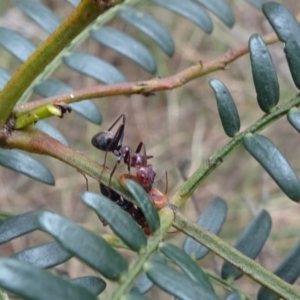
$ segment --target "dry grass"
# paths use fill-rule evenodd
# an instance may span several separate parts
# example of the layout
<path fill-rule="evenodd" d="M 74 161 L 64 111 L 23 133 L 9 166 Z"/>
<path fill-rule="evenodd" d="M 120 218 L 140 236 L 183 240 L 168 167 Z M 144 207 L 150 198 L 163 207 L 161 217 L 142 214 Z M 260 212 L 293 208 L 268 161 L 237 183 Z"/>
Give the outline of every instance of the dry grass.
<path fill-rule="evenodd" d="M 100 127 L 87 122 L 73 113 L 62 120 L 54 118 L 50 120 L 67 138 L 73 148 L 102 163 L 104 155 L 91 146 L 90 139 L 96 132 L 107 129 L 120 113 L 127 112 L 127 118 L 125 144 L 133 148 L 142 140 L 147 146 L 147 152 L 155 157 L 151 162 L 155 167 L 157 174 L 162 174 L 159 184 L 164 185 L 164 170 L 168 171 L 170 197 L 183 180 L 178 169 L 178 163 L 185 159 L 191 160 L 191 166 L 187 174 L 192 174 L 203 162 L 229 141 L 222 129 L 216 106 L 214 95 L 207 82 L 209 78 L 218 78 L 226 84 L 236 102 L 243 130 L 263 115 L 256 102 L 249 61 L 249 57 L 245 56 L 230 65 L 228 70 L 216 73 L 196 80 L 176 90 L 165 92 L 146 98 L 139 95 L 99 99 L 95 101 L 104 115 L 103 123 Z M 264 171 L 243 149 L 239 149 L 212 174 L 194 194 L 196 205 L 190 200 L 181 210 L 192 220 L 197 220 L 197 209 L 203 212 L 213 197 L 220 196 L 229 204 L 228 217 L 220 236 L 233 245 L 241 232 L 257 212 L 263 208 L 271 214 L 273 225 L 271 236 L 258 261 L 272 271 L 299 239 L 299 206 L 288 200 Z M 119 20 L 115 20 L 111 25 L 137 36 L 145 41 L 159 62 L 158 73 L 164 76 L 178 72 L 198 60 L 207 61 L 217 57 L 226 51 L 244 44 L 253 33 L 268 33 L 270 29 L 264 16 L 244 1 L 231 1 L 237 21 L 235 27 L 230 31 L 214 17 L 214 30 L 211 36 L 207 36 L 190 22 L 162 9 L 146 8 L 171 31 L 176 44 L 176 53 L 172 59 L 168 59 L 147 39 Z M 96 216 L 80 202 L 78 195 L 85 190 L 85 180 L 77 171 L 53 159 L 35 156 L 49 167 L 56 179 L 56 187 L 49 187 L 5 169 L 0 170 L 1 210 L 19 213 L 42 208 L 53 210 L 99 233 L 110 229 L 102 227 Z M 263 132 L 281 149 L 299 174 L 300 168 L 299 157 L 300 137 L 284 118 Z M 115 65 L 132 81 L 151 77 L 131 62 L 115 53 L 90 41 L 80 48 L 96 54 Z M 14 8 L 9 8 L 7 14 L 2 14 L 0 24 L 18 29 L 26 36 L 37 42 L 45 37 L 44 33 Z M 281 99 L 285 100 L 297 93 L 290 76 L 280 44 L 275 44 L 271 49 L 281 85 Z M 41 243 L 48 239 L 44 234 L 34 233 L 0 247 L 2 255 L 10 255 L 27 247 Z M 54 75 L 78 88 L 97 84 L 94 80 L 82 77 L 62 66 Z M 77 260 L 73 259 L 56 269 L 66 270 L 71 277 L 94 273 Z M 248 279 L 243 277 L 236 285 L 253 297 L 259 287 Z M 210 254 L 200 264 L 211 270 L 220 270 L 223 261 Z M 66 15 L 70 7 L 58 0 L 44 1 L 62 17 Z M 17 68 L 9 54 L 0 55 L 1 65 L 11 69 Z M 300 12 L 299 1 L 286 0 L 284 4 L 294 12 Z M 180 246 L 184 237 L 180 234 L 173 234 L 168 239 Z M 90 191 L 98 192 L 98 184 L 90 179 L 89 186 Z M 150 294 L 156 299 L 170 299 L 154 291 Z M 108 154 L 109 166 L 113 166 L 116 157 Z M 122 167 L 117 171 L 123 173 L 127 170 Z"/>

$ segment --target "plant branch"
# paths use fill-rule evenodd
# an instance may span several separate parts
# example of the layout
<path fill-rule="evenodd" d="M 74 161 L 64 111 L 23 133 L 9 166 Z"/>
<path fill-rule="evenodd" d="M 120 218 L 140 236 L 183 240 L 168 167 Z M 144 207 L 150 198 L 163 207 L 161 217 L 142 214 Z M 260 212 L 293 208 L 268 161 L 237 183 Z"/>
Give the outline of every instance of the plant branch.
<path fill-rule="evenodd" d="M 19 104 L 27 102 L 27 101 L 33 92 L 34 87 L 46 79 L 62 64 L 63 58 L 70 54 L 75 49 L 80 45 L 90 36 L 90 32 L 96 28 L 106 23 L 116 16 L 119 11 L 125 7 L 136 5 L 136 4 L 142 0 L 127 0 L 125 3 L 115 6 L 99 16 L 97 19 L 88 26 L 79 34 L 73 39 L 71 43 L 60 52 L 40 75 L 35 78 L 19 100 L 18 102 Z"/>
<path fill-rule="evenodd" d="M 128 292 L 133 283 L 135 279 L 140 273 L 144 265 L 154 253 L 158 248 L 159 243 L 162 241 L 166 233 L 171 226 L 174 219 L 174 212 L 170 207 L 166 207 L 159 211 L 159 213 L 161 224 L 160 230 L 155 234 L 153 236 L 149 237 L 147 247 L 144 252 L 140 254 L 137 258 L 131 265 L 130 269 L 123 280 L 120 284 L 116 289 L 110 299 L 115 300 L 119 299 L 127 292 Z"/>
<path fill-rule="evenodd" d="M 62 103 L 71 103 L 86 99 L 100 98 L 108 96 L 123 95 L 142 94 L 146 96 L 152 95 L 154 92 L 166 90 L 171 90 L 182 86 L 192 80 L 218 70 L 225 70 L 228 64 L 236 60 L 240 57 L 248 53 L 248 45 L 244 45 L 236 50 L 230 50 L 220 57 L 208 62 L 204 62 L 200 61 L 177 74 L 164 78 L 154 78 L 147 81 L 135 82 L 107 85 L 99 85 L 78 90 L 73 92 L 42 99 L 16 106 L 13 111 L 17 117 L 32 110 L 49 104 Z M 264 39 L 267 44 L 272 44 L 279 41 L 274 32 L 265 36 Z"/>
<path fill-rule="evenodd" d="M 47 155 L 55 158 L 75 168 L 80 172 L 84 173 L 98 181 L 109 186 L 110 175 L 111 171 L 105 168 L 94 161 L 88 158 L 79 152 L 68 147 L 44 133 L 34 128 L 27 128 L 21 131 L 17 130 L 10 133 L 5 137 L 0 137 L 0 145 L 1 143 L 1 138 L 6 140 L 1 144 L 5 144 L 5 148 L 14 149 L 18 149 L 42 155 Z M 127 199 L 132 199 L 131 195 L 121 186 L 117 177 L 112 175 L 110 186 L 113 190 L 115 190 Z"/>
<path fill-rule="evenodd" d="M 228 143 L 223 147 L 214 155 L 207 160 L 186 182 L 182 184 L 172 197 L 172 204 L 179 206 L 183 205 L 192 194 L 195 190 L 205 178 L 223 162 L 225 158 L 231 154 L 242 142 L 242 140 L 247 133 L 255 133 L 259 132 L 283 116 L 293 107 L 300 105 L 300 93 L 297 96 L 277 107 L 275 107 L 271 113 L 265 115 L 251 126 L 242 132 L 238 134 Z"/>
<path fill-rule="evenodd" d="M 0 128 L 4 125 L 12 110 L 18 100 L 26 90 L 31 83 L 47 66 L 57 55 L 60 51 L 72 41 L 82 30 L 102 13 L 111 7 L 122 2 L 124 0 L 104 0 L 100 1 L 88 0 L 82 0 L 75 10 L 71 14 L 55 31 L 55 32 L 46 39 L 43 43 L 26 61 L 12 77 L 0 93 Z"/>
<path fill-rule="evenodd" d="M 222 258 L 229 262 L 255 281 L 272 291 L 284 299 L 293 300 L 300 299 L 300 291 L 264 268 L 254 261 L 223 241 L 218 237 L 196 224 L 192 223 L 181 214 L 178 211 L 175 216 L 174 226 L 206 247 Z"/>

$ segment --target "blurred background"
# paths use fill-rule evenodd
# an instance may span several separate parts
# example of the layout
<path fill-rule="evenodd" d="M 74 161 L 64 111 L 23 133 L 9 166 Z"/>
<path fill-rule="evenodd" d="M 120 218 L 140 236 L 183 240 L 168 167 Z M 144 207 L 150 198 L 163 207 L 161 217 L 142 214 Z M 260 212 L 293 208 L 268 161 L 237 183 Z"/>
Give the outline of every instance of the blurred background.
<path fill-rule="evenodd" d="M 170 198 L 175 190 L 203 163 L 230 140 L 224 133 L 218 113 L 214 94 L 208 84 L 208 79 L 217 78 L 227 86 L 237 106 L 241 120 L 241 130 L 246 129 L 264 114 L 257 105 L 250 64 L 249 56 L 246 55 L 229 65 L 227 70 L 216 72 L 190 82 L 182 87 L 147 97 L 139 95 L 103 98 L 94 100 L 103 115 L 103 123 L 99 126 L 88 122 L 74 112 L 66 115 L 63 119 L 52 118 L 48 121 L 64 134 L 71 147 L 102 164 L 105 154 L 93 147 L 90 142 L 93 135 L 100 131 L 107 130 L 117 117 L 126 111 L 127 119 L 124 144 L 134 149 L 142 140 L 147 148 L 147 153 L 155 157 L 151 160 L 157 174 L 157 183 L 161 190 L 165 189 L 165 170 L 168 174 L 168 194 Z M 181 210 L 186 216 L 195 221 L 214 197 L 221 196 L 228 204 L 228 216 L 220 235 L 222 239 L 232 245 L 247 225 L 263 207 L 271 214 L 273 225 L 270 237 L 257 261 L 269 270 L 273 270 L 299 239 L 299 205 L 289 200 L 260 166 L 241 146 L 207 178 Z M 211 14 L 215 29 L 209 36 L 191 22 L 161 7 L 152 5 L 147 0 L 137 7 L 158 19 L 171 32 L 176 48 L 174 56 L 170 59 L 148 38 L 119 18 L 110 21 L 108 25 L 132 35 L 145 44 L 154 56 L 158 64 L 158 75 L 165 77 L 178 73 L 198 61 L 208 62 L 231 50 L 246 44 L 253 33 L 265 34 L 271 32 L 271 28 L 262 13 L 245 1 L 228 0 L 234 11 L 236 22 L 231 30 Z M 99 234 L 110 231 L 109 227 L 104 227 L 93 212 L 81 203 L 78 195 L 86 190 L 85 178 L 73 168 L 51 158 L 35 155 L 34 157 L 46 165 L 55 177 L 56 183 L 53 188 L 1 167 L 0 172 L 1 210 L 18 214 L 38 209 L 48 209 L 61 214 Z M 288 159 L 299 176 L 300 164 L 299 160 L 300 136 L 289 124 L 285 117 L 262 132 L 271 139 Z M 0 25 L 16 30 L 38 46 L 48 35 L 8 1 L 0 1 Z M 109 62 L 119 69 L 129 81 L 147 80 L 153 78 L 134 63 L 115 52 L 89 39 L 79 49 L 96 55 Z M 297 93 L 289 72 L 281 43 L 269 46 L 278 75 L 281 91 L 281 102 L 289 99 Z M 34 232 L 0 247 L 1 255 L 8 256 L 23 249 L 51 240 L 44 233 Z M 62 66 L 50 77 L 62 80 L 78 89 L 99 84 L 93 79 L 81 75 Z M 95 273 L 78 260 L 73 259 L 54 269 L 72 278 Z M 62 18 L 67 17 L 73 8 L 65 0 L 40 1 Z M 210 253 L 201 261 L 201 265 L 211 271 L 220 272 L 223 261 Z M 0 65 L 14 73 L 19 64 L 11 55 L 1 48 Z M 254 297 L 259 286 L 248 278 L 243 277 L 236 282 L 237 287 Z M 292 0 L 280 1 L 295 14 L 300 13 L 300 2 Z M 184 234 L 172 233 L 166 239 L 180 247 L 184 239 Z M 156 299 L 172 299 L 154 288 L 148 295 Z M 99 192 L 99 184 L 94 180 L 89 178 L 89 191 Z M 110 152 L 107 156 L 107 165 L 113 168 L 116 158 Z M 120 174 L 126 173 L 127 167 L 121 164 L 115 173 Z M 129 258 L 134 254 L 124 251 Z M 31 99 L 40 99 L 36 94 Z M 114 287 L 109 285 L 107 293 Z"/>

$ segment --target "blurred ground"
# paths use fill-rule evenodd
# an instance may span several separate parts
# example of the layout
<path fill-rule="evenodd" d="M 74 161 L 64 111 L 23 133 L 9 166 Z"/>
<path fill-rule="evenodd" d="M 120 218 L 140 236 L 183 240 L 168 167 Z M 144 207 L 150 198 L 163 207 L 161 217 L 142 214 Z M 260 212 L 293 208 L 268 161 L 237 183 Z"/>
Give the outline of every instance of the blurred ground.
<path fill-rule="evenodd" d="M 176 90 L 164 92 L 146 98 L 139 95 L 128 97 L 114 97 L 95 100 L 103 115 L 103 124 L 99 126 L 88 123 L 73 112 L 62 119 L 51 119 L 50 123 L 55 125 L 67 138 L 71 147 L 102 163 L 105 154 L 92 147 L 90 140 L 95 133 L 107 129 L 121 113 L 126 112 L 128 117 L 126 128 L 125 144 L 133 148 L 142 140 L 147 145 L 147 153 L 155 156 L 151 161 L 160 179 L 159 184 L 164 189 L 164 171 L 168 172 L 169 197 L 183 181 L 178 168 L 179 162 L 189 160 L 191 164 L 188 175 L 192 174 L 202 163 L 229 141 L 228 137 L 224 134 L 218 114 L 214 95 L 208 84 L 208 79 L 215 78 L 224 81 L 231 93 L 239 110 L 243 130 L 255 122 L 262 114 L 257 104 L 248 55 L 229 65 L 227 71 L 220 71 L 195 80 Z M 240 148 L 214 172 L 210 175 L 194 194 L 196 205 L 190 200 L 181 210 L 194 221 L 214 197 L 219 196 L 226 200 L 229 208 L 227 220 L 220 236 L 231 245 L 236 239 L 255 214 L 264 208 L 271 214 L 273 225 L 271 236 L 258 261 L 269 270 L 273 270 L 299 239 L 299 206 L 288 199 L 264 171 L 244 149 Z M 128 33 L 133 34 L 146 44 L 159 62 L 158 73 L 163 77 L 179 72 L 197 61 L 209 61 L 230 50 L 245 44 L 253 33 L 265 34 L 271 31 L 264 15 L 244 1 L 229 1 L 232 5 L 236 18 L 236 23 L 233 29 L 226 28 L 219 20 L 212 16 L 214 23 L 214 30 L 211 36 L 206 35 L 192 23 L 166 10 L 146 5 L 143 9 L 162 22 L 172 33 L 176 47 L 176 52 L 173 58 L 169 59 L 147 38 L 118 18 L 109 24 Z M 16 214 L 42 208 L 53 210 L 99 233 L 110 229 L 103 227 L 94 214 L 80 202 L 78 195 L 85 190 L 85 178 L 75 170 L 54 159 L 35 156 L 49 167 L 56 179 L 56 187 L 49 187 L 17 174 L 12 171 L 0 168 L 1 210 L 12 212 Z M 262 133 L 273 141 L 289 160 L 294 169 L 300 174 L 299 152 L 300 136 L 288 123 L 286 119 L 282 119 Z M 114 52 L 91 41 L 87 41 L 80 49 L 91 52 L 112 63 L 122 71 L 130 81 L 135 81 L 152 77 L 131 62 Z M 1 10 L 0 25 L 16 29 L 37 44 L 46 37 L 45 33 L 16 9 L 8 5 L 5 10 Z M 292 98 L 297 92 L 288 70 L 281 44 L 277 44 L 270 47 L 279 78 L 281 89 L 281 101 Z M 44 234 L 34 233 L 0 247 L 2 255 L 10 255 L 23 249 L 49 240 Z M 61 79 L 79 89 L 97 84 L 93 79 L 85 78 L 62 66 L 52 77 Z M 70 277 L 82 276 L 93 272 L 77 260 L 73 259 L 56 269 L 66 271 Z M 62 18 L 70 12 L 71 6 L 59 0 L 43 1 Z M 246 278 L 242 278 L 235 284 L 243 291 L 254 297 L 258 288 L 257 284 Z M 220 271 L 222 261 L 210 254 L 200 264 L 210 270 Z M 1 49 L 0 64 L 8 69 L 15 70 L 17 66 L 10 55 Z M 287 0 L 282 2 L 295 14 L 300 13 L 300 1 Z M 180 245 L 185 237 L 180 234 L 173 234 L 168 237 L 175 244 Z M 89 190 L 98 192 L 98 183 L 89 179 Z M 167 295 L 159 296 L 154 289 L 151 295 L 157 299 L 169 299 Z M 116 157 L 108 154 L 108 165 L 113 166 Z M 123 166 L 118 172 L 123 173 L 127 170 Z"/>

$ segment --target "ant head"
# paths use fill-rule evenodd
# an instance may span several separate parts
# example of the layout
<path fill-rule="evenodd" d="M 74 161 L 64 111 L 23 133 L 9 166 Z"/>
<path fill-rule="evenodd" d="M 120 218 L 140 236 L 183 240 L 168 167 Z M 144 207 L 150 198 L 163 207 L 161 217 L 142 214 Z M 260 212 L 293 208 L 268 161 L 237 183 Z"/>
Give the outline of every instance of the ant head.
<path fill-rule="evenodd" d="M 103 131 L 105 132 L 101 132 L 93 136 L 93 137 L 91 140 L 92 145 L 98 149 L 99 149 L 103 151 L 107 151 L 111 150 L 109 148 L 114 138 L 114 134 L 112 132 L 108 131 Z"/>
<path fill-rule="evenodd" d="M 138 183 L 141 184 L 147 193 L 151 190 L 156 174 L 151 164 L 146 166 L 144 166 L 137 169 L 136 176 Z"/>

